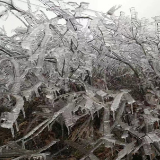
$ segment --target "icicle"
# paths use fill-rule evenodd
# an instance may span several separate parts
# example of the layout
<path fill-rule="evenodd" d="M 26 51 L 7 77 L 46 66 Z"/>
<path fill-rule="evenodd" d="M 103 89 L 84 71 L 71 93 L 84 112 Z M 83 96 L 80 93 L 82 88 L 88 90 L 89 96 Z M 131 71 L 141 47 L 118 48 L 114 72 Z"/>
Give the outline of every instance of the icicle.
<path fill-rule="evenodd" d="M 9 101 L 11 101 L 10 96 L 9 94 L 8 96 L 7 96 Z"/>
<path fill-rule="evenodd" d="M 133 115 L 133 104 L 131 102 L 131 111 Z"/>
<path fill-rule="evenodd" d="M 93 120 L 92 122 L 91 129 L 91 134 L 90 136 L 93 140 L 94 136 L 94 132 L 93 125 Z"/>
<path fill-rule="evenodd" d="M 72 125 L 74 122 L 74 118 L 73 113 L 71 113 L 71 117 Z"/>
<path fill-rule="evenodd" d="M 36 97 L 40 97 L 38 90 L 39 89 L 35 90 Z"/>
<path fill-rule="evenodd" d="M 14 139 L 14 128 L 12 126 L 11 129 L 12 136 Z"/>
<path fill-rule="evenodd" d="M 146 122 L 146 133 L 148 133 L 148 124 Z"/>
<path fill-rule="evenodd" d="M 150 156 L 150 160 L 152 160 L 152 157 L 150 153 L 149 158 Z"/>
<path fill-rule="evenodd" d="M 97 110 L 97 115 L 99 119 L 99 110 Z"/>
<path fill-rule="evenodd" d="M 102 97 L 102 101 L 103 105 L 105 105 L 104 101 L 104 97 Z"/>
<path fill-rule="evenodd" d="M 92 120 L 94 119 L 92 109 L 90 109 L 91 116 Z"/>
<path fill-rule="evenodd" d="M 54 123 L 50 124 L 48 130 L 51 131 L 52 129 L 53 124 Z"/>
<path fill-rule="evenodd" d="M 70 132 L 70 128 L 71 127 L 67 126 L 68 134 L 69 136 Z"/>
<path fill-rule="evenodd" d="M 54 107 L 54 100 L 52 98 L 51 102 L 53 109 Z"/>
<path fill-rule="evenodd" d="M 158 146 L 159 149 L 160 147 L 160 142 L 157 142 Z"/>
<path fill-rule="evenodd" d="M 62 140 L 64 137 L 64 128 L 63 124 L 63 120 L 62 117 L 60 121 L 62 122 L 60 122 L 61 126 L 62 136 Z M 67 125 L 67 130 L 69 129 Z M 69 132 L 70 131 L 68 131 L 68 132 Z M 68 133 L 68 135 L 69 135 L 69 134 Z"/>
<path fill-rule="evenodd" d="M 126 131 L 124 131 L 123 135 L 120 137 L 123 138 L 125 141 L 126 143 L 126 139 L 128 136 L 128 132 Z"/>
<path fill-rule="evenodd" d="M 16 119 L 15 124 L 17 132 L 19 131 L 19 127 L 17 123 L 17 121 Z"/>
<path fill-rule="evenodd" d="M 113 147 L 111 147 L 111 152 L 113 157 Z"/>
<path fill-rule="evenodd" d="M 22 140 L 22 148 L 25 149 L 25 142 L 26 141 Z"/>
<path fill-rule="evenodd" d="M 51 132 L 54 122 L 54 120 L 50 125 L 50 130 Z"/>
<path fill-rule="evenodd" d="M 56 92 L 57 91 L 53 92 L 56 100 L 57 96 Z"/>
<path fill-rule="evenodd" d="M 153 131 L 154 127 L 154 123 L 149 124 L 151 125 L 151 131 Z"/>
<path fill-rule="evenodd" d="M 26 101 L 29 101 L 30 96 L 29 93 L 24 95 L 26 99 Z"/>
<path fill-rule="evenodd" d="M 115 111 L 113 111 L 113 119 L 115 122 Z"/>
<path fill-rule="evenodd" d="M 48 127 L 48 131 L 50 131 L 50 125 L 48 123 L 47 129 Z"/>
<path fill-rule="evenodd" d="M 25 119 L 25 112 L 23 106 L 22 109 L 21 109 L 24 117 Z"/>
<path fill-rule="evenodd" d="M 137 119 L 137 112 L 135 112 L 135 119 Z"/>

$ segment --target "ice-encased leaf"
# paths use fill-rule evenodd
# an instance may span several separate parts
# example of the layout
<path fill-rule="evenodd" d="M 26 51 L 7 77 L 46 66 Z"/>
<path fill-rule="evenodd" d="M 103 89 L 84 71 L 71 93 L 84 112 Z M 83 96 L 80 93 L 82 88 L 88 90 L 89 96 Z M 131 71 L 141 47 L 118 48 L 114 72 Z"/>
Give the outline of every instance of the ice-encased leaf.
<path fill-rule="evenodd" d="M 132 97 L 128 92 L 128 90 L 121 90 L 122 92 L 116 95 L 116 96 L 111 106 L 111 111 L 115 112 L 119 107 L 120 103 L 122 99 L 122 98 L 128 102 L 128 104 L 131 104 L 135 102 L 135 101 Z"/>
<path fill-rule="evenodd" d="M 124 131 L 124 132 L 121 137 L 122 138 L 126 139 L 128 136 L 128 131 Z"/>
<path fill-rule="evenodd" d="M 16 105 L 13 107 L 12 112 L 16 114 L 19 112 L 21 112 L 19 111 L 23 109 L 24 101 L 22 97 L 18 95 L 13 95 L 16 99 Z"/>
<path fill-rule="evenodd" d="M 15 115 L 13 113 L 7 112 L 2 112 L 1 115 L 0 120 L 1 118 L 1 122 L 0 126 L 4 128 L 8 128 L 8 129 L 12 128 L 15 118 Z"/>
<path fill-rule="evenodd" d="M 31 32 L 25 37 L 21 44 L 22 48 L 25 49 L 29 50 L 30 51 L 34 51 L 38 46 L 38 45 L 42 40 L 44 36 L 44 25 L 40 25 L 37 27 L 33 28 Z"/>
<path fill-rule="evenodd" d="M 99 158 L 92 153 L 89 155 L 89 158 L 92 160 L 99 160 Z"/>
<path fill-rule="evenodd" d="M 37 25 L 37 23 L 35 17 L 31 14 L 27 13 L 29 14 L 24 14 L 23 16 L 24 18 L 31 27 L 33 27 Z"/>
<path fill-rule="evenodd" d="M 153 105 L 157 105 L 158 103 L 158 98 L 156 98 L 154 94 L 149 93 L 148 92 L 145 96 L 146 101 L 150 104 Z"/>
<path fill-rule="evenodd" d="M 122 97 L 125 93 L 126 92 L 122 92 L 118 94 L 115 98 L 111 106 L 111 111 L 115 112 L 119 107 Z"/>
<path fill-rule="evenodd" d="M 67 2 L 67 4 L 73 7 L 78 7 L 78 4 L 75 2 Z"/>
<path fill-rule="evenodd" d="M 132 104 L 132 103 L 136 102 L 129 93 L 125 93 L 127 94 L 124 94 L 124 98 L 127 100 L 128 104 Z"/>
<path fill-rule="evenodd" d="M 51 99 L 51 101 L 54 97 L 54 95 L 52 94 L 46 94 L 46 98 Z"/>
<path fill-rule="evenodd" d="M 85 106 L 86 109 L 92 110 L 93 102 L 89 97 L 86 97 L 87 100 Z"/>
<path fill-rule="evenodd" d="M 34 91 L 34 93 L 35 93 L 38 98 L 39 96 L 38 89 L 42 84 L 42 82 L 40 82 L 38 83 L 34 86 L 26 90 L 22 91 L 23 96 L 25 97 L 27 101 L 30 99 Z"/>
<path fill-rule="evenodd" d="M 93 114 L 98 111 L 103 107 L 100 103 L 99 105 L 96 101 L 95 102 L 93 98 L 93 101 L 90 97 L 86 96 L 85 99 L 86 97 L 86 103 L 84 107 L 85 110 L 89 111 L 93 119 Z"/>
<path fill-rule="evenodd" d="M 15 32 L 18 34 L 25 34 L 27 31 L 27 29 L 23 27 L 16 27 L 18 28 L 14 29 L 14 33 Z"/>
<path fill-rule="evenodd" d="M 154 133 L 149 133 L 147 134 L 148 136 L 152 141 L 152 143 L 155 142 L 159 142 L 160 140 L 160 138 Z"/>
<path fill-rule="evenodd" d="M 108 10 L 107 14 L 111 15 L 115 14 L 113 13 L 120 8 L 121 8 L 121 5 L 117 6 L 116 5 L 112 7 Z"/>
<path fill-rule="evenodd" d="M 81 7 L 84 9 L 88 9 L 89 5 L 89 3 L 85 2 L 81 2 L 80 4 L 80 8 Z"/>
<path fill-rule="evenodd" d="M 135 141 L 134 141 L 130 143 L 125 146 L 123 150 L 121 150 L 118 154 L 118 156 L 116 160 L 121 160 L 121 158 L 122 158 L 126 155 L 127 155 L 133 151 L 131 150 L 133 150 L 135 145 Z"/>
<path fill-rule="evenodd" d="M 121 121 L 119 123 L 121 127 L 125 130 L 127 130 L 127 131 L 131 129 L 131 125 L 130 127 L 128 124 Z"/>
<path fill-rule="evenodd" d="M 152 141 L 148 136 L 145 136 L 143 139 L 143 148 L 145 155 L 151 155 L 153 153 L 152 150 L 151 145 L 149 145 L 153 142 Z"/>
<path fill-rule="evenodd" d="M 115 140 L 112 136 L 111 138 L 112 135 L 107 135 L 101 138 L 106 141 L 112 143 L 110 144 L 115 144 L 116 142 L 116 138 Z M 111 146 L 112 148 L 112 145 Z"/>
<path fill-rule="evenodd" d="M 18 95 L 14 95 L 14 96 L 16 99 L 16 105 L 12 108 L 11 112 L 3 112 L 1 115 L 0 119 L 1 123 L 0 125 L 1 127 L 11 129 L 12 135 L 14 138 L 14 134 L 13 123 L 16 123 L 16 126 L 18 130 L 17 122 L 18 121 L 16 121 L 18 117 L 21 110 L 22 110 L 22 111 L 25 117 L 24 108 L 23 110 L 24 101 L 22 97 Z"/>
<path fill-rule="evenodd" d="M 5 21 L 8 17 L 9 15 L 8 10 L 5 6 L 1 6 L 0 15 L 0 19 L 4 20 Z"/>
<path fill-rule="evenodd" d="M 75 104 L 74 106 L 74 103 L 68 107 L 62 114 L 63 117 L 65 122 L 66 127 L 68 128 L 73 126 L 75 122 L 74 121 L 72 112 L 74 108 Z"/>

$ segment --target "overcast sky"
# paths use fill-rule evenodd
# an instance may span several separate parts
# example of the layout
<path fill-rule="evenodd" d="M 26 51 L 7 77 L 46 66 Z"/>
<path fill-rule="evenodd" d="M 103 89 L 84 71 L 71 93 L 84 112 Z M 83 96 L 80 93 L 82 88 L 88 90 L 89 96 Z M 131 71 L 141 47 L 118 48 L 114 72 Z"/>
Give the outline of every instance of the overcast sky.
<path fill-rule="evenodd" d="M 135 7 L 138 12 L 139 17 L 143 17 L 150 18 L 156 16 L 160 16 L 160 0 L 84 0 L 90 3 L 90 7 L 96 10 L 100 10 L 104 12 L 108 10 L 108 9 L 114 5 L 116 5 L 121 4 L 122 6 L 119 11 L 117 11 L 118 14 L 120 10 L 124 11 L 127 14 L 129 14 L 129 10 L 131 7 Z M 80 2 L 80 0 L 78 0 L 76 1 Z"/>
<path fill-rule="evenodd" d="M 129 8 L 134 7 L 135 7 L 138 12 L 140 17 L 145 17 L 149 18 L 151 17 L 160 15 L 160 0 L 65 0 L 66 2 L 71 1 L 78 2 L 76 3 L 85 2 L 89 2 L 90 4 L 90 8 L 98 11 L 102 11 L 105 12 L 114 5 L 122 5 L 122 7 L 117 13 L 121 10 L 125 12 L 127 13 L 125 14 L 129 14 Z M 12 0 L 19 6 L 26 6 L 24 2 L 21 1 L 28 1 L 26 0 Z M 31 3 L 38 4 L 42 4 L 37 0 L 30 0 Z"/>
<path fill-rule="evenodd" d="M 116 10 L 116 15 L 119 15 L 120 11 L 123 11 L 127 14 L 125 15 L 129 15 L 130 11 L 129 9 L 132 7 L 135 7 L 137 12 L 138 12 L 138 17 L 140 18 L 145 17 L 150 19 L 151 20 L 152 20 L 151 17 L 160 16 L 160 0 L 82 0 L 84 1 L 78 0 L 65 0 L 66 2 L 71 1 L 78 2 L 76 3 L 84 2 L 88 2 L 90 3 L 89 8 L 95 10 L 99 11 L 106 12 L 114 5 L 122 5 L 122 6 L 117 12 Z M 21 23 L 19 23 L 19 20 L 15 18 L 11 13 L 9 17 L 6 21 L 0 20 L 0 26 L 4 25 L 9 35 L 13 35 L 11 31 L 18 26 L 21 26 Z M 25 2 L 28 0 L 13 0 L 16 5 L 17 6 L 26 10 L 27 9 L 27 5 Z M 37 0 L 30 0 L 31 3 L 36 4 L 31 6 L 33 7 L 31 8 L 35 9 L 36 5 L 44 7 L 42 3 L 41 3 Z M 52 12 L 47 11 L 51 19 L 52 15 L 53 17 Z M 39 8 L 45 10 L 45 8 L 41 8 L 41 7 Z"/>

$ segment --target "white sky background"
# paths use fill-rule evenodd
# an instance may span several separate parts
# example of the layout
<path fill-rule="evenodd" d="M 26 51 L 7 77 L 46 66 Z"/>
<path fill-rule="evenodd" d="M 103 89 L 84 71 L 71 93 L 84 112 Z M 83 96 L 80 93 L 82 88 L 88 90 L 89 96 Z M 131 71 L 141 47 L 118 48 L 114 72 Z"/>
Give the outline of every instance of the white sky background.
<path fill-rule="evenodd" d="M 152 20 L 151 17 L 160 16 L 160 0 L 64 0 L 67 2 L 71 1 L 79 3 L 82 2 L 88 2 L 90 3 L 89 8 L 93 10 L 105 12 L 107 12 L 112 6 L 121 4 L 122 6 L 117 12 L 116 10 L 116 15 L 119 15 L 120 11 L 124 11 L 128 16 L 130 14 L 130 10 L 128 10 L 132 7 L 136 7 L 135 8 L 138 13 L 138 18 L 146 17 L 147 18 L 151 20 Z M 0 27 L 4 26 L 9 36 L 13 35 L 13 34 L 12 30 L 17 27 L 20 26 L 22 26 L 22 23 L 10 13 L 10 14 L 7 20 L 5 21 L 4 21 L 0 19 Z M 27 10 L 27 3 L 22 2 L 20 1 L 24 1 L 26 2 L 28 0 L 13 0 L 17 7 Z M 30 0 L 31 3 L 45 7 L 44 5 L 37 0 Z M 43 10 L 43 11 L 48 12 L 49 18 L 53 17 L 53 13 L 48 11 L 45 11 L 45 8 L 39 8 Z M 33 10 L 35 10 L 35 7 L 37 6 L 32 5 Z"/>

